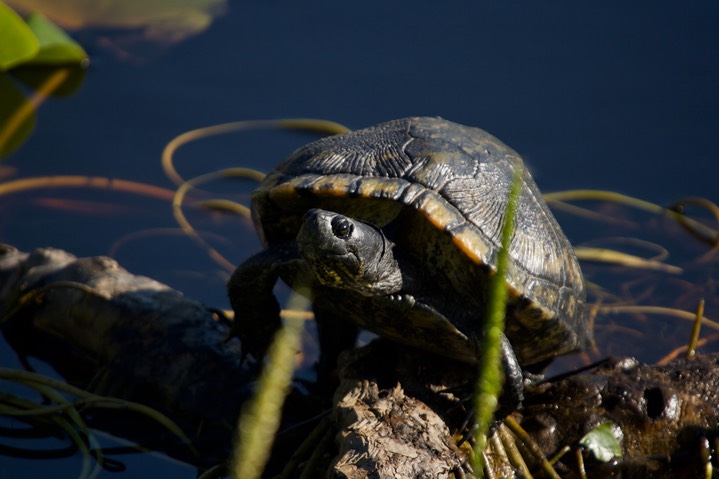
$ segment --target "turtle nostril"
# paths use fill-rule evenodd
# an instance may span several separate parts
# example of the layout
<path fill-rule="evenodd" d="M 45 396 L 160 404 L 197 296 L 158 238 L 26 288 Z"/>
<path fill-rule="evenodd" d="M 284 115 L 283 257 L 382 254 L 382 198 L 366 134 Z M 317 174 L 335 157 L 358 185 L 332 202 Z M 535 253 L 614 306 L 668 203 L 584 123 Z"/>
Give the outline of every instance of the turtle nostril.
<path fill-rule="evenodd" d="M 353 231 L 354 227 L 351 221 L 347 218 L 343 216 L 337 216 L 332 219 L 331 224 L 333 234 L 337 237 L 341 239 L 345 239 L 349 238 Z"/>

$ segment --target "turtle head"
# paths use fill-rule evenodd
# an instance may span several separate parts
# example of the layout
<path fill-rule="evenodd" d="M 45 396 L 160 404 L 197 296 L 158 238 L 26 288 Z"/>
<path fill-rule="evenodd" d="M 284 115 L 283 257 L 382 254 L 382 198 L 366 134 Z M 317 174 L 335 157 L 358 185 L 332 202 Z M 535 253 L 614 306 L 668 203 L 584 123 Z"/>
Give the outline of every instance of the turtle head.
<path fill-rule="evenodd" d="M 372 224 L 329 211 L 318 209 L 311 209 L 305 214 L 303 223 L 297 237 L 297 243 L 300 254 L 314 272 L 319 282 L 323 285 L 353 291 L 367 296 L 397 293 L 402 287 L 402 275 L 398 264 L 393 255 L 393 243 L 387 239 L 380 228 Z"/>

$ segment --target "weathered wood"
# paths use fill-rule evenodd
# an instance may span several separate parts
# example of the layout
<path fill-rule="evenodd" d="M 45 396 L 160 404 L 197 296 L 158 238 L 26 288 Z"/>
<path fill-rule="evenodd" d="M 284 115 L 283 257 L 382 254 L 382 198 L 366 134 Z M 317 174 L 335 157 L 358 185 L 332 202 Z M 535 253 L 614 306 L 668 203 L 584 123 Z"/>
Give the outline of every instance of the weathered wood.
<path fill-rule="evenodd" d="M 699 456 L 701 442 L 719 440 L 719 354 L 706 354 L 674 361 L 664 366 L 648 366 L 630 358 L 613 361 L 586 374 L 574 375 L 557 382 L 541 384 L 526 390 L 522 424 L 549 456 L 567 444 L 572 445 L 589 431 L 603 422 L 610 422 L 621 431 L 624 462 L 611 465 L 594 464 L 596 477 L 621 473 L 622 477 L 701 477 L 703 473 Z M 573 466 L 573 459 L 568 458 L 567 471 Z"/>
<path fill-rule="evenodd" d="M 458 396 L 451 392 L 444 392 L 448 385 L 455 385 L 463 376 L 460 370 L 447 368 L 444 375 L 436 368 L 423 362 L 424 353 L 380 339 L 365 347 L 345 352 L 340 359 L 339 375 L 341 381 L 334 398 L 334 417 L 339 431 L 336 437 L 339 453 L 332 466 L 329 477 L 356 479 L 373 478 L 455 478 L 466 463 L 465 454 L 458 448 L 447 424 L 451 411 L 462 414 Z M 453 361 L 437 358 L 438 363 L 449 365 Z"/>
<path fill-rule="evenodd" d="M 406 396 L 400 386 L 380 391 L 376 383 L 365 380 L 354 382 L 344 381 L 336 393 L 335 416 L 339 428 L 338 439 L 340 451 L 333 465 L 335 477 L 353 479 L 368 478 L 448 478 L 452 472 L 461 467 L 462 459 L 443 420 L 433 411 L 419 400 Z"/>

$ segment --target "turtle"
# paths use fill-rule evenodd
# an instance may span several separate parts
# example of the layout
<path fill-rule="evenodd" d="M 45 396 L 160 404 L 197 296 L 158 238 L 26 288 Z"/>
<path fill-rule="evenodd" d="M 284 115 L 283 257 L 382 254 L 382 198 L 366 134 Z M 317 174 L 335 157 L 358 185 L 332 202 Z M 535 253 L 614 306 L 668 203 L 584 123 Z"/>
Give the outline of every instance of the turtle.
<path fill-rule="evenodd" d="M 521 401 L 522 369 L 547 363 L 556 356 L 586 348 L 592 337 L 587 318 L 584 281 L 574 250 L 549 209 L 519 154 L 486 131 L 435 117 L 413 117 L 382 123 L 371 127 L 320 139 L 300 148 L 266 176 L 252 196 L 252 218 L 265 248 L 239 265 L 228 282 L 228 293 L 235 315 L 233 332 L 241 338 L 243 352 L 261 359 L 280 323 L 278 303 L 272 292 L 278 278 L 310 297 L 318 326 L 322 362 L 332 362 L 343 348 L 353 345 L 359 327 L 404 344 L 467 363 L 477 362 L 477 340 L 483 333 L 489 278 L 493 276 L 508 195 L 516 170 L 520 169 L 521 183 L 515 229 L 509 247 L 509 261 L 506 278 L 509 295 L 502 347 L 502 362 L 513 402 Z"/>

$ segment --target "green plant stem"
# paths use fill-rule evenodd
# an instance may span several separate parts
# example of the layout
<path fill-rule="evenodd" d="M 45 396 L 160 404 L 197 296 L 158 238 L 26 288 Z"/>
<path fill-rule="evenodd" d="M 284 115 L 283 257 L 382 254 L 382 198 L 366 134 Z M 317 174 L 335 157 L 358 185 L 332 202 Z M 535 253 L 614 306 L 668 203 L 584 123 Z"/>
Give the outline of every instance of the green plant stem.
<path fill-rule="evenodd" d="M 238 436 L 234 450 L 230 469 L 234 479 L 256 479 L 260 477 L 268 460 L 275 435 L 279 427 L 283 403 L 291 384 L 296 352 L 300 345 L 300 339 L 304 321 L 301 315 L 288 315 L 284 325 L 276 334 L 268 352 L 267 361 L 260 376 L 254 396 L 245 407 L 238 421 Z M 295 311 L 304 311 L 309 305 L 306 295 L 295 292 L 290 299 L 288 309 Z"/>
<path fill-rule="evenodd" d="M 482 455 L 487 443 L 487 435 L 497 407 L 497 399 L 500 394 L 504 380 L 501 365 L 501 337 L 503 333 L 507 299 L 506 275 L 509 259 L 509 249 L 514 229 L 521 186 L 522 166 L 516 163 L 514 176 L 507 203 L 502 230 L 501 247 L 497 253 L 496 272 L 490 280 L 486 323 L 484 334 L 478 341 L 478 355 L 479 367 L 475 398 L 475 415 L 477 424 L 475 440 L 474 469 L 479 472 L 483 470 Z"/>

